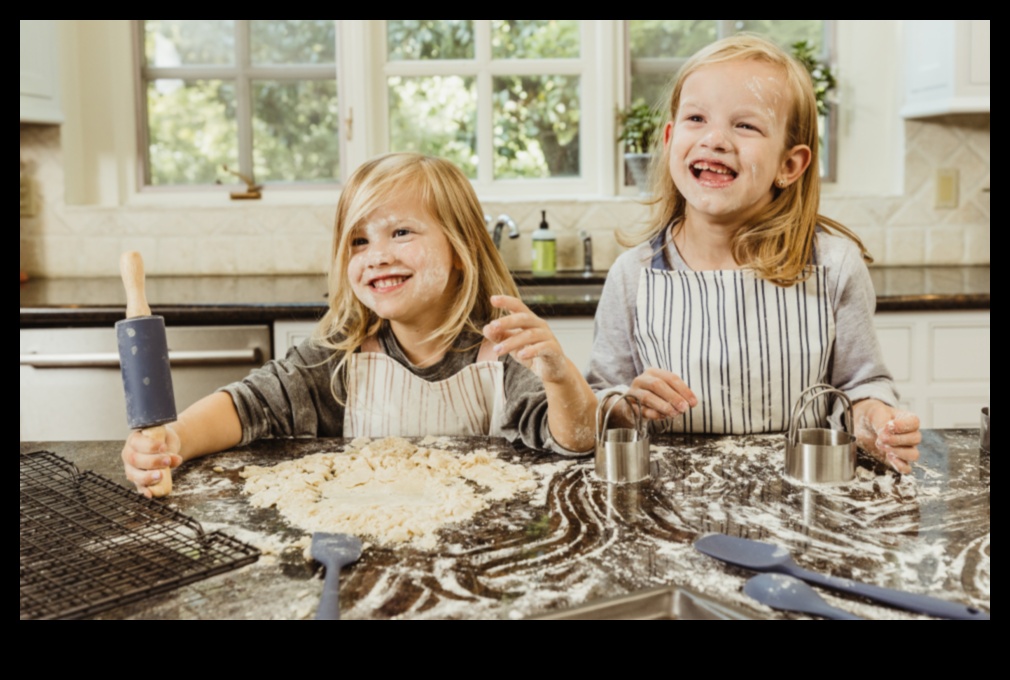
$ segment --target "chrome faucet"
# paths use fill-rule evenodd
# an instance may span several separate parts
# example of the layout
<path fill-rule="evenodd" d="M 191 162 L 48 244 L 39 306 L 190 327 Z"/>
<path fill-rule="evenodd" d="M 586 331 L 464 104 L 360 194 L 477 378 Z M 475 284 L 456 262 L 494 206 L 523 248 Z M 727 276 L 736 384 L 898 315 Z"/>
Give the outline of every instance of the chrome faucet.
<path fill-rule="evenodd" d="M 583 276 L 590 276 L 593 272 L 593 265 L 592 242 L 591 236 L 589 234 L 586 230 L 579 230 L 579 238 L 582 240 L 584 252 L 584 258 Z"/>
<path fill-rule="evenodd" d="M 509 239 L 517 239 L 520 235 L 519 228 L 511 217 L 506 214 L 500 214 L 492 225 L 492 219 L 490 215 L 485 214 L 485 221 L 488 231 L 491 235 L 496 249 L 500 249 L 503 229 L 507 227 L 509 231 Z"/>

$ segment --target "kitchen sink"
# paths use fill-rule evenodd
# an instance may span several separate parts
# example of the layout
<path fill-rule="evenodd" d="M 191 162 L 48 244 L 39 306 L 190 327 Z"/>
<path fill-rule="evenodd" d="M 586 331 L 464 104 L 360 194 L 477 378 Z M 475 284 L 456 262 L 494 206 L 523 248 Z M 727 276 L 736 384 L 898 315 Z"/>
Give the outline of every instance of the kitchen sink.
<path fill-rule="evenodd" d="M 587 605 L 559 613 L 539 617 L 535 620 L 749 620 L 753 617 L 714 600 L 680 588 L 670 587 L 630 595 Z"/>

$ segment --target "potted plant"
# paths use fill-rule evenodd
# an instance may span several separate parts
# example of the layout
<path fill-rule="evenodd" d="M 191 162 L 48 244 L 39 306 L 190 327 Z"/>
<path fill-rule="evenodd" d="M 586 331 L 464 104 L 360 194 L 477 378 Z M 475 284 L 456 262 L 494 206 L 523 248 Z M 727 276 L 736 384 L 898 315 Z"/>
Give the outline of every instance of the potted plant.
<path fill-rule="evenodd" d="M 662 121 L 660 112 L 647 104 L 644 99 L 639 98 L 627 107 L 617 111 L 618 140 L 624 148 L 626 164 L 637 186 L 642 194 L 648 194 L 648 172 L 652 157 L 651 153 L 656 134 L 660 127 Z"/>
<path fill-rule="evenodd" d="M 808 41 L 799 41 L 792 44 L 792 55 L 807 69 L 813 83 L 819 116 L 827 116 L 829 112 L 829 104 L 832 91 L 836 89 L 837 82 L 829 64 L 819 60 L 816 46 Z"/>

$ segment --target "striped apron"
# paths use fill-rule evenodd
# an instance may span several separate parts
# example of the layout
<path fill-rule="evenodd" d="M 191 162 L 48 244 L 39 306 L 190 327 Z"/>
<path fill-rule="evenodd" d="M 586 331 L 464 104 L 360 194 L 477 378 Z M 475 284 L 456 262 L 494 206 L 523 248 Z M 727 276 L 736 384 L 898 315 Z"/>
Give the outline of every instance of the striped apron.
<path fill-rule="evenodd" d="M 476 363 L 468 366 L 455 375 L 442 381 L 428 382 L 414 374 L 407 368 L 384 354 L 377 339 L 370 338 L 362 345 L 361 352 L 351 355 L 347 369 L 347 400 L 344 417 L 344 437 L 354 437 L 492 436 L 500 436 L 502 415 L 505 401 L 503 364 L 494 357 L 493 345 L 486 341 L 482 344 Z"/>
<path fill-rule="evenodd" d="M 635 339 L 645 366 L 669 371 L 681 377 L 698 397 L 699 405 L 683 416 L 657 423 L 659 431 L 722 434 L 748 434 L 787 431 L 794 403 L 806 388 L 827 380 L 835 337 L 835 325 L 824 267 L 815 265 L 808 280 L 785 289 L 761 279 L 749 271 L 671 271 L 664 256 L 665 232 L 652 242 L 654 255 L 651 269 L 644 270 L 640 279 L 635 322 Z M 816 401 L 800 422 L 802 427 L 820 427 L 826 422 L 829 405 L 824 399 Z"/>

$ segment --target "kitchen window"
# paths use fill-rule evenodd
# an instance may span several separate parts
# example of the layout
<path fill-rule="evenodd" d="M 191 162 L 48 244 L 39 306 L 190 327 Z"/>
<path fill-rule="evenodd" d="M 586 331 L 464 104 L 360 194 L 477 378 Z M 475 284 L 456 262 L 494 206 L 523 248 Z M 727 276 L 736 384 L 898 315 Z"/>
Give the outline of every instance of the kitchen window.
<path fill-rule="evenodd" d="M 144 156 L 141 187 L 210 185 L 237 173 L 261 183 L 337 182 L 365 159 L 388 150 L 415 151 L 448 157 L 468 175 L 481 193 L 508 193 L 517 181 L 531 194 L 580 195 L 603 193 L 606 173 L 598 170 L 601 111 L 612 116 L 612 98 L 600 88 L 597 34 L 614 23 L 571 20 L 137 20 L 141 46 L 139 101 L 143 112 L 139 146 Z M 354 64 L 346 80 L 337 75 L 340 60 Z M 337 83 L 349 92 L 341 115 Z"/>
<path fill-rule="evenodd" d="M 136 22 L 142 48 L 140 99 L 142 114 L 143 184 L 147 186 L 209 185 L 235 174 L 269 183 L 333 183 L 340 178 L 340 145 L 336 63 L 336 23 L 332 20 L 144 20 Z"/>
<path fill-rule="evenodd" d="M 579 20 L 388 20 L 383 23 L 384 62 L 382 68 L 385 83 L 381 109 L 386 115 L 388 149 L 417 151 L 448 157 L 481 187 L 505 180 L 580 180 L 583 176 L 584 93 L 591 74 L 587 55 L 592 53 L 592 42 Z"/>
<path fill-rule="evenodd" d="M 481 197 L 603 197 L 629 194 L 616 141 L 614 108 L 638 96 L 654 102 L 684 60 L 705 43 L 737 30 L 767 31 L 783 45 L 805 37 L 833 58 L 836 44 L 850 79 L 879 72 L 879 84 L 842 91 L 844 126 L 835 124 L 835 111 L 825 123 L 828 179 L 840 157 L 844 186 L 857 191 L 900 190 L 900 144 L 876 122 L 893 104 L 886 98 L 893 69 L 881 49 L 864 57 L 859 45 L 891 34 L 890 22 L 810 20 L 245 20 L 170 21 L 148 20 L 94 26 L 82 21 L 78 30 L 85 43 L 104 31 L 114 37 L 116 24 L 133 24 L 139 67 L 136 74 L 139 128 L 132 157 L 144 159 L 136 183 L 82 183 L 83 201 L 105 202 L 131 184 L 134 197 L 152 188 L 191 189 L 238 181 L 223 170 L 225 165 L 273 188 L 280 184 L 335 188 L 359 163 L 388 150 L 416 150 L 450 157 L 470 176 Z M 83 139 L 80 150 L 87 163 L 99 145 Z M 134 146 L 116 133 L 117 158 Z M 868 168 L 864 158 L 872 150 L 887 159 Z M 847 143 L 841 156 L 836 153 L 836 126 Z M 265 198 L 287 202 L 283 192 L 267 190 Z M 841 39 L 835 39 L 835 24 L 842 25 Z M 200 36 L 210 47 L 196 47 Z"/>

